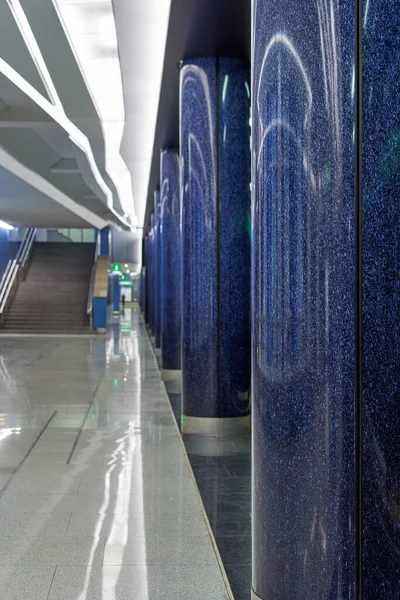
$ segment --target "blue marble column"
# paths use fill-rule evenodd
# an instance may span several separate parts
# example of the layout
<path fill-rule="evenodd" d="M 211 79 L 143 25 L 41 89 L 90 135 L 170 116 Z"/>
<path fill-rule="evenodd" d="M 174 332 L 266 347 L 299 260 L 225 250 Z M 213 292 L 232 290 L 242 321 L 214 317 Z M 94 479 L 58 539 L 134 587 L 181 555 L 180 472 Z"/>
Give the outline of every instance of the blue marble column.
<path fill-rule="evenodd" d="M 252 315 L 253 325 L 253 597 L 265 600 L 355 600 L 356 593 L 355 348 L 355 193 L 354 95 L 355 1 L 333 0 L 329 3 L 316 0 L 253 0 L 253 92 L 252 101 L 253 205 Z"/>
<path fill-rule="evenodd" d="M 157 355 L 161 356 L 161 299 L 160 295 L 161 287 L 161 255 L 160 232 L 161 210 L 161 199 L 160 190 L 157 189 L 154 193 L 154 229 L 153 233 L 154 259 L 153 277 L 154 293 L 154 336 L 155 340 L 154 343 Z"/>
<path fill-rule="evenodd" d="M 99 231 L 99 243 L 100 241 L 99 248 L 99 255 L 104 256 L 110 256 L 110 251 L 111 243 L 110 245 L 111 232 L 110 227 L 105 227 Z"/>
<path fill-rule="evenodd" d="M 119 279 L 119 275 L 113 275 L 113 313 L 118 314 L 120 310 L 120 290 Z"/>
<path fill-rule="evenodd" d="M 362 54 L 363 64 L 363 124 L 362 129 L 363 147 L 361 212 L 362 218 L 362 316 L 363 339 L 362 354 L 362 552 L 363 600 L 392 600 L 400 598 L 400 329 L 399 299 L 400 295 L 400 80 L 399 76 L 400 54 L 400 3 L 378 0 L 374 2 L 363 2 Z"/>
<path fill-rule="evenodd" d="M 250 212 L 249 77 L 248 65 L 240 60 L 207 58 L 183 62 L 181 73 L 181 142 L 182 196 L 181 219 L 182 275 L 182 432 L 209 435 L 222 435 L 247 429 L 249 424 L 250 352 L 250 241 L 249 216 Z"/>
<path fill-rule="evenodd" d="M 145 237 L 144 250 L 144 255 L 145 277 L 145 295 L 144 299 L 145 313 L 145 323 L 149 326 L 150 315 L 149 286 L 149 264 L 150 260 L 149 255 L 149 233 L 147 233 Z"/>
<path fill-rule="evenodd" d="M 154 222 L 154 215 L 151 215 L 151 219 L 148 237 L 148 297 L 149 319 L 149 324 L 150 334 L 153 342 L 154 340 L 154 335 L 155 313 L 154 290 Z"/>
<path fill-rule="evenodd" d="M 160 294 L 161 308 L 161 356 L 162 376 L 164 380 L 170 380 L 178 378 L 180 374 L 181 364 L 181 279 L 180 262 L 181 258 L 180 241 L 180 179 L 179 156 L 176 150 L 166 150 L 161 153 L 161 223 L 160 232 L 161 276 L 161 290 Z"/>

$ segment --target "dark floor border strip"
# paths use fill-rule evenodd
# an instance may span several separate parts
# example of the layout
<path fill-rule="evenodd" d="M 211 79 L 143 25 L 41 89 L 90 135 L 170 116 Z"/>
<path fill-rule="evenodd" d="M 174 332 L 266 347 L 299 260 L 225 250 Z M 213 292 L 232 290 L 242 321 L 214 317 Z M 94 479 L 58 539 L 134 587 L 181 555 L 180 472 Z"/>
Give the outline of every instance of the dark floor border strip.
<path fill-rule="evenodd" d="M 32 444 L 23 458 L 10 476 L 9 478 L 0 491 L 0 498 L 1 498 L 9 486 L 11 482 L 20 469 L 36 446 L 39 441 L 46 430 L 56 415 L 58 411 L 54 411 L 45 424 L 41 430 L 38 436 Z"/>
<path fill-rule="evenodd" d="M 69 465 L 71 461 L 75 451 L 77 445 L 80 439 L 82 432 L 91 409 L 93 406 L 97 392 L 100 386 L 101 382 L 101 380 L 100 380 L 96 387 L 91 400 L 88 406 L 83 420 L 76 437 L 70 453 L 68 458 L 66 464 Z"/>

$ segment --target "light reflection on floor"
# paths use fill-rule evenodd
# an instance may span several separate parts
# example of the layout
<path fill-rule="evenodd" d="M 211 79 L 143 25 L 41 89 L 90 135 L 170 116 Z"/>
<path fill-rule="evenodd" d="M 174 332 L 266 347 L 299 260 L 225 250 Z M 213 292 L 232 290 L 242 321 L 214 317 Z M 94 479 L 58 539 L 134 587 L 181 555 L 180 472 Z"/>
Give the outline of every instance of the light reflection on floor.
<path fill-rule="evenodd" d="M 3 600 L 169 600 L 176 598 L 214 600 L 226 600 L 230 597 L 223 580 L 203 516 L 194 482 L 187 463 L 150 344 L 141 318 L 135 309 L 126 309 L 125 315 L 113 323 L 106 337 L 44 338 L 1 338 L 0 345 L 0 596 Z"/>

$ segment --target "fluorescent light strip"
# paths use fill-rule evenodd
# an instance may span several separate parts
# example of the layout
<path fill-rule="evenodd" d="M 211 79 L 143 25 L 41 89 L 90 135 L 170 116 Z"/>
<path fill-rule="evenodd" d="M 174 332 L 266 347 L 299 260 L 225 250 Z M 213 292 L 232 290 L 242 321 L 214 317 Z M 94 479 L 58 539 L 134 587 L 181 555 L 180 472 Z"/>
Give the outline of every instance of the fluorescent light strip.
<path fill-rule="evenodd" d="M 4 75 L 25 94 L 41 108 L 57 123 L 67 132 L 72 142 L 78 146 L 83 151 L 87 157 L 93 173 L 94 178 L 107 197 L 107 206 L 112 205 L 112 193 L 102 178 L 94 159 L 89 140 L 67 117 L 64 112 L 52 104 L 45 98 L 27 81 L 15 70 L 4 59 L 0 58 L 0 72 Z"/>
<path fill-rule="evenodd" d="M 123 224 L 130 227 L 126 220 L 113 208 L 112 193 L 102 178 L 94 158 L 90 143 L 87 137 L 66 117 L 65 113 L 52 104 L 45 98 L 11 66 L 0 57 L 0 72 L 33 101 L 67 132 L 72 142 L 82 150 L 86 156 L 92 171 L 94 177 L 99 186 L 106 195 L 108 208 L 113 212 Z"/>
<path fill-rule="evenodd" d="M 106 220 L 100 217 L 85 207 L 80 205 L 52 184 L 46 179 L 21 163 L 8 153 L 4 149 L 0 148 L 0 165 L 12 174 L 29 185 L 33 188 L 62 206 L 79 217 L 83 220 L 91 224 L 98 229 L 101 229 L 109 224 Z"/>
<path fill-rule="evenodd" d="M 132 225 L 136 225 L 137 219 L 132 191 L 131 174 L 121 154 L 120 149 L 123 133 L 123 125 L 125 121 L 125 111 L 121 71 L 119 58 L 108 61 L 106 75 L 97 69 L 101 59 L 86 55 L 82 48 L 81 40 L 86 34 L 76 31 L 76 24 L 78 20 L 84 23 L 88 19 L 84 19 L 78 4 L 75 19 L 67 16 L 73 6 L 68 3 L 66 7 L 68 13 L 64 11 L 64 4 L 58 0 L 51 0 L 57 13 L 67 39 L 100 119 L 102 127 L 105 146 L 105 169 L 115 185 L 122 208 L 126 216 L 130 216 Z M 102 12 L 101 19 L 107 21 L 107 41 L 118 57 L 118 44 L 112 5 L 112 0 L 105 0 L 104 5 L 111 9 L 106 15 Z M 110 82 L 106 83 L 109 76 L 112 84 L 113 95 L 109 97 Z M 96 21 L 96 10 L 92 10 L 91 22 Z M 92 66 L 97 63 L 96 68 Z"/>
<path fill-rule="evenodd" d="M 0 221 L 0 229 L 9 230 L 7 231 L 11 231 L 15 228 L 13 226 L 1 220 Z"/>
<path fill-rule="evenodd" d="M 49 96 L 54 105 L 59 107 L 63 112 L 63 107 L 42 54 L 27 18 L 21 5 L 19 0 L 6 0 L 26 45 L 33 60 L 44 85 Z"/>
<path fill-rule="evenodd" d="M 113 207 L 113 194 L 104 181 L 97 166 L 89 140 L 67 117 L 35 37 L 19 0 L 6 0 L 9 6 L 22 36 L 51 99 L 52 103 L 45 98 L 10 65 L 0 58 L 0 71 L 22 91 L 42 108 L 54 120 L 67 132 L 72 142 L 80 148 L 86 156 L 96 182 L 106 196 L 107 206 L 125 226 L 132 227 Z"/>

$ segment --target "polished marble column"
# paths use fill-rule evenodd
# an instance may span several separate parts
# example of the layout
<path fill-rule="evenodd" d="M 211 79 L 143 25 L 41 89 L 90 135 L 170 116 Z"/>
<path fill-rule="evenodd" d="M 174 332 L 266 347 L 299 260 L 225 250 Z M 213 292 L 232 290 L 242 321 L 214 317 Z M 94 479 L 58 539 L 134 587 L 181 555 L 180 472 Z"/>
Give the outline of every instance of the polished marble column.
<path fill-rule="evenodd" d="M 282 0 L 278 3 L 255 0 L 253 11 L 253 88 L 252 107 L 253 189 L 253 352 L 253 597 L 265 600 L 354 600 L 356 596 L 356 564 L 355 373 L 355 282 L 356 278 L 355 231 L 355 107 L 354 94 L 355 2 L 351 0 L 324 2 L 317 0 Z"/>
<path fill-rule="evenodd" d="M 154 215 L 152 214 L 150 219 L 149 240 L 148 239 L 149 247 L 149 261 L 148 266 L 149 270 L 148 281 L 149 287 L 148 291 L 149 299 L 149 325 L 151 337 L 152 342 L 154 342 L 155 324 L 155 302 L 154 279 Z"/>
<path fill-rule="evenodd" d="M 161 358 L 162 376 L 165 381 L 180 378 L 181 368 L 181 275 L 180 262 L 181 258 L 180 243 L 180 183 L 179 156 L 176 150 L 164 150 L 161 154 L 161 216 L 160 239 L 161 271 L 161 288 L 160 292 L 161 310 Z"/>
<path fill-rule="evenodd" d="M 111 243 L 110 245 L 111 232 L 110 227 L 105 227 L 99 231 L 99 243 L 100 241 L 99 248 L 99 255 L 104 256 L 110 256 L 110 251 Z"/>
<path fill-rule="evenodd" d="M 148 326 L 150 317 L 149 312 L 149 307 L 150 303 L 149 298 L 149 260 L 150 262 L 149 253 L 149 233 L 147 233 L 145 237 L 144 244 L 144 286 L 145 290 L 144 299 L 144 309 L 145 321 Z"/>
<path fill-rule="evenodd" d="M 249 427 L 250 349 L 250 223 L 249 66 L 240 60 L 225 58 L 208 58 L 184 61 L 181 71 L 181 141 L 182 195 L 181 220 L 182 268 L 182 425 L 183 433 L 217 436 L 245 430 Z"/>
<path fill-rule="evenodd" d="M 363 72 L 362 175 L 361 213 L 362 217 L 362 330 L 363 334 L 362 355 L 362 424 L 362 562 L 363 600 L 393 600 L 400 597 L 400 328 L 399 298 L 400 294 L 400 84 L 399 74 L 400 54 L 400 8 L 398 2 L 363 2 L 362 55 Z"/>
<path fill-rule="evenodd" d="M 120 310 L 120 289 L 119 274 L 115 274 L 112 276 L 113 282 L 113 313 L 118 314 Z"/>
<path fill-rule="evenodd" d="M 154 212 L 153 243 L 153 270 L 154 302 L 154 333 L 156 354 L 160 357 L 161 339 L 161 301 L 160 297 L 161 283 L 161 255 L 160 232 L 161 208 L 161 198 L 160 191 L 158 188 L 154 193 Z"/>

